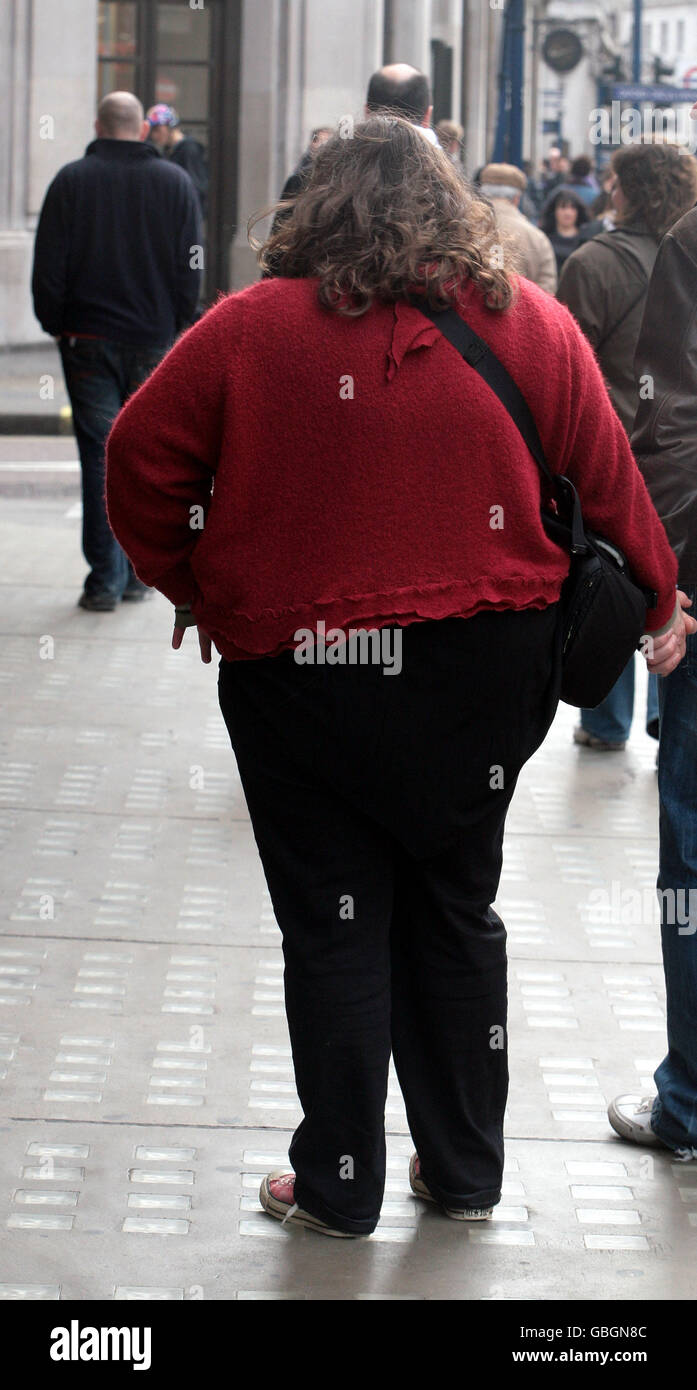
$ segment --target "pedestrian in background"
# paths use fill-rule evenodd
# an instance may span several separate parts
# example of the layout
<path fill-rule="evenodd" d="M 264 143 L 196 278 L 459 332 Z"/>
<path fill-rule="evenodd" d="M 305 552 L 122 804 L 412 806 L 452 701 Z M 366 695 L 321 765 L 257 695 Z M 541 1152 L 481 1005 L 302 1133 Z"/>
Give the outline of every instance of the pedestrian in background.
<path fill-rule="evenodd" d="M 542 174 L 543 202 L 547 201 L 553 192 L 561 185 L 567 181 L 570 171 L 570 161 L 558 146 L 554 146 L 549 151 L 543 162 L 543 169 Z"/>
<path fill-rule="evenodd" d="M 595 351 L 617 413 L 629 435 L 632 429 L 637 405 L 634 359 L 650 280 L 663 235 L 697 200 L 697 160 L 678 146 L 651 143 L 624 146 L 613 155 L 611 166 L 614 179 L 612 198 L 615 211 L 615 228 L 597 235 L 566 259 L 557 296 L 570 309 Z M 573 736 L 577 743 L 601 751 L 622 751 L 630 735 L 634 706 L 635 662 L 633 658 L 605 700 L 595 709 L 581 711 L 581 721 Z M 655 678 L 649 678 L 646 731 L 658 739 L 658 692 Z"/>
<path fill-rule="evenodd" d="M 303 188 L 310 171 L 313 159 L 318 150 L 333 135 L 333 128 L 326 126 L 317 128 L 312 131 L 309 144 L 292 173 L 287 178 L 280 195 L 280 202 L 291 202 Z M 290 215 L 292 208 L 278 209 L 271 230 L 275 231 L 279 221 Z"/>
<path fill-rule="evenodd" d="M 456 122 L 448 120 L 441 120 L 436 125 L 435 132 L 441 146 L 454 164 L 458 167 L 462 167 L 462 153 L 464 134 L 464 128 Z"/>
<path fill-rule="evenodd" d="M 406 63 L 391 63 L 371 74 L 366 94 L 365 111 L 366 118 L 381 111 L 411 121 L 431 143 L 441 145 L 440 140 L 431 124 L 433 109 L 431 89 L 428 77 L 420 70 Z M 305 185 L 311 172 L 313 159 L 320 148 L 335 131 L 323 126 L 313 133 L 311 146 L 285 184 L 281 197 L 287 205 L 279 207 L 274 216 L 271 228 L 272 238 L 278 230 L 281 223 L 291 216 L 292 202 Z M 261 277 L 266 278 L 276 273 L 272 257 L 268 256 Z"/>
<path fill-rule="evenodd" d="M 615 210 L 612 200 L 612 191 L 616 181 L 612 166 L 608 164 L 600 177 L 601 189 L 589 209 L 591 220 L 581 228 L 581 240 L 585 241 L 591 239 L 603 231 L 610 231 L 615 226 Z"/>
<path fill-rule="evenodd" d="M 656 1096 L 625 1094 L 614 1099 L 608 1110 L 611 1125 L 624 1138 L 645 1147 L 650 1144 L 667 1148 L 681 1161 L 697 1159 L 697 636 L 692 622 L 687 639 L 687 657 L 659 684 L 660 750 L 658 777 L 660 820 L 658 891 L 660 900 L 662 949 L 666 988 L 668 1051 L 655 1073 Z M 697 276 L 697 210 L 692 209 L 664 236 L 657 256 L 646 303 L 635 362 L 635 381 L 652 383 L 651 395 L 638 391 L 638 408 L 631 440 L 639 465 L 678 560 L 678 582 L 693 607 L 697 609 L 697 316 L 695 312 Z"/>
<path fill-rule="evenodd" d="M 591 161 L 585 154 L 577 157 L 572 161 L 569 174 L 560 186 L 573 192 L 579 197 L 586 207 L 590 208 L 600 192 L 600 187 L 594 174 Z"/>
<path fill-rule="evenodd" d="M 520 203 L 527 186 L 526 175 L 515 166 L 504 164 L 489 164 L 479 172 L 479 186 L 481 194 L 492 202 L 496 221 L 504 243 L 504 251 L 510 247 L 513 254 L 512 268 L 551 294 L 556 293 L 557 275 L 554 251 L 548 237 L 520 212 Z"/>
<path fill-rule="evenodd" d="M 148 109 L 147 118 L 150 128 L 149 140 L 158 151 L 184 170 L 192 180 L 198 194 L 202 216 L 206 218 L 208 197 L 209 175 L 205 149 L 201 143 L 191 136 L 186 135 L 181 128 L 178 115 L 174 108 L 164 103 L 160 103 Z"/>
<path fill-rule="evenodd" d="M 543 199 L 541 191 L 541 185 L 536 175 L 533 163 L 529 160 L 522 160 L 520 166 L 526 178 L 526 188 L 521 197 L 519 206 L 521 212 L 535 227 L 538 223 L 539 214 Z"/>
<path fill-rule="evenodd" d="M 556 711 L 559 690 L 558 599 L 570 557 L 549 539 L 541 522 L 539 471 L 509 413 L 411 298 L 457 310 L 508 368 L 533 410 L 549 464 L 575 481 L 587 521 L 625 549 L 639 582 L 658 591 L 658 607 L 647 616 L 655 633 L 668 626 L 673 666 L 684 649 L 684 620 L 675 611 L 675 562 L 587 343 L 569 313 L 539 287 L 498 267 L 494 214 L 412 122 L 379 116 L 322 146 L 295 207 L 261 254 L 281 272 L 220 302 L 181 340 L 119 417 L 108 442 L 107 492 L 112 525 L 140 574 L 177 604 L 174 647 L 193 621 L 205 661 L 214 642 L 221 655 L 219 693 L 283 942 L 285 997 L 297 1088 L 304 1117 L 289 1146 L 292 1169 L 264 1177 L 259 1198 L 271 1216 L 337 1237 L 367 1235 L 377 1226 L 385 1182 L 385 1104 L 392 1051 L 416 1148 L 410 1164 L 411 1189 L 459 1221 L 487 1219 L 500 1199 L 507 1086 L 505 929 L 493 906 L 500 878 L 504 824 L 520 770 L 544 738 Z M 362 659 L 349 634 L 357 628 L 381 639 Z M 385 670 L 382 653 L 400 641 L 400 672 Z M 322 661 L 320 635 L 329 625 L 335 650 L 331 662 Z M 204 529 L 191 531 L 192 507 L 205 511 Z M 492 510 L 506 513 L 503 527 L 491 528 Z"/>
<path fill-rule="evenodd" d="M 552 194 L 543 207 L 539 222 L 539 227 L 549 239 L 555 254 L 558 275 L 560 275 L 567 258 L 581 245 L 581 230 L 589 219 L 587 209 L 576 193 L 567 190 L 559 189 Z"/>
<path fill-rule="evenodd" d="M 280 202 L 294 197 L 301 191 L 311 168 L 313 158 L 319 149 L 334 134 L 332 126 L 317 127 L 312 131 L 309 143 L 298 164 L 286 181 L 281 192 Z"/>
<path fill-rule="evenodd" d="M 52 181 L 44 200 L 37 229 L 32 282 L 35 313 L 44 330 L 58 340 L 82 469 L 83 551 L 90 569 L 78 605 L 91 611 L 112 611 L 122 599 L 133 601 L 147 597 L 147 588 L 138 580 L 109 527 L 104 498 L 104 446 L 111 424 L 125 400 L 145 379 L 171 345 L 177 333 L 193 322 L 199 291 L 201 226 L 197 195 L 185 171 L 161 159 L 145 139 L 150 128 L 137 97 L 124 91 L 105 96 L 98 109 L 95 138 L 82 158 L 63 167 Z"/>
<path fill-rule="evenodd" d="M 432 126 L 433 106 L 431 87 L 428 77 L 420 70 L 406 63 L 391 63 L 373 73 L 368 84 L 365 107 L 366 118 L 382 112 L 406 119 L 414 125 L 430 143 L 439 146 L 440 142 Z"/>

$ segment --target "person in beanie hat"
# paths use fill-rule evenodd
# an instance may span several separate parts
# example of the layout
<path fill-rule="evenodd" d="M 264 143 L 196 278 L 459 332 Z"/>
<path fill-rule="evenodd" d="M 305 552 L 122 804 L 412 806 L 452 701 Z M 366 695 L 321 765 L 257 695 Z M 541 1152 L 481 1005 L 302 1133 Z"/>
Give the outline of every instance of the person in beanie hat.
<path fill-rule="evenodd" d="M 187 172 L 195 185 L 201 207 L 202 216 L 206 217 L 208 185 L 209 179 L 205 153 L 202 145 L 192 137 L 185 135 L 180 126 L 179 117 L 175 109 L 164 103 L 158 103 L 149 109 L 146 117 L 150 126 L 150 141 L 159 151 L 181 167 Z"/>
<path fill-rule="evenodd" d="M 527 178 L 521 170 L 512 164 L 492 164 L 485 165 L 479 176 L 480 192 L 493 204 L 497 225 L 501 231 L 504 255 L 511 258 L 511 268 L 553 295 L 557 287 L 557 273 L 553 249 L 547 237 L 522 214 L 519 205 L 527 186 Z"/>

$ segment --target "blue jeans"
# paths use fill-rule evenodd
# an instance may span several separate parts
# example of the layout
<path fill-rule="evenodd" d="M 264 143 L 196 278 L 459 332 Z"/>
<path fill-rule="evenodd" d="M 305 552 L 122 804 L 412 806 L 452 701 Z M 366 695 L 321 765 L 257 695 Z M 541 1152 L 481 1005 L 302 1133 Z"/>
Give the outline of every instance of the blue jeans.
<path fill-rule="evenodd" d="M 85 594 L 121 597 L 130 579 L 135 577 L 125 554 L 111 532 L 106 513 L 104 452 L 106 440 L 113 421 L 126 400 L 145 380 L 166 353 L 169 345 L 158 347 L 130 347 L 102 339 L 64 336 L 59 343 L 66 384 L 71 403 L 74 427 L 81 462 L 83 514 L 82 548 L 90 570 L 85 582 Z"/>
<path fill-rule="evenodd" d="M 660 724 L 659 787 L 660 809 L 660 842 L 658 888 L 664 895 L 661 901 L 661 935 L 667 998 L 668 1054 L 654 1074 L 658 1093 L 652 1112 L 652 1128 L 670 1148 L 697 1151 L 697 634 L 687 637 L 687 656 L 669 677 L 659 678 Z M 680 585 L 693 600 L 693 612 L 697 605 L 697 586 Z"/>
<path fill-rule="evenodd" d="M 630 733 L 633 716 L 635 684 L 635 658 L 632 658 L 604 701 L 594 709 L 582 709 L 581 714 L 581 724 L 584 730 L 597 737 L 610 742 L 626 742 Z M 646 720 L 647 728 L 659 718 L 658 704 L 657 677 L 650 674 L 648 685 L 647 710 Z"/>

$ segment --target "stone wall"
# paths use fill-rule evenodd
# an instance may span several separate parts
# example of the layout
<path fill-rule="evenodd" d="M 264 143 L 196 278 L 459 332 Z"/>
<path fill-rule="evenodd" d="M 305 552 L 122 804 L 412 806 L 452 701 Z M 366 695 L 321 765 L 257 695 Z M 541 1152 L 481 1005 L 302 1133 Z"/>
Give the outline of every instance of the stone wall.
<path fill-rule="evenodd" d="M 97 0 L 3 0 L 0 10 L 0 338 L 4 345 L 42 341 L 45 336 L 33 315 L 30 286 L 35 226 L 44 193 L 54 174 L 66 162 L 80 156 L 93 136 L 96 82 Z"/>

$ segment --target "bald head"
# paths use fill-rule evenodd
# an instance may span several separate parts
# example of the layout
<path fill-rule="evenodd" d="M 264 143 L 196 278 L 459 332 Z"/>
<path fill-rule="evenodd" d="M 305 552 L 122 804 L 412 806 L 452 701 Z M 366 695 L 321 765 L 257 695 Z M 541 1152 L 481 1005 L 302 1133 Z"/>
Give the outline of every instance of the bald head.
<path fill-rule="evenodd" d="M 98 137 L 105 138 L 131 140 L 142 140 L 147 132 L 148 126 L 144 119 L 143 106 L 136 96 L 127 91 L 116 91 L 105 96 L 100 103 L 97 111 L 96 130 Z"/>
<path fill-rule="evenodd" d="M 365 109 L 368 113 L 383 110 L 389 110 L 400 115 L 413 122 L 430 124 L 431 104 L 430 84 L 426 75 L 408 64 L 397 63 L 386 66 L 374 73 L 369 82 Z"/>

